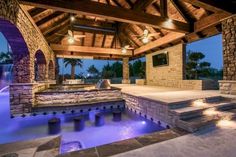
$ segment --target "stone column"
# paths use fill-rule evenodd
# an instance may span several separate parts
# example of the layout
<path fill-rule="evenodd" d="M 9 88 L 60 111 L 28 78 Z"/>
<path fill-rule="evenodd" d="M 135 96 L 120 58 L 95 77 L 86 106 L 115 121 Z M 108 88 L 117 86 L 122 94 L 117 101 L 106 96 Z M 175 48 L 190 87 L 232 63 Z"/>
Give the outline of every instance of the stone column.
<path fill-rule="evenodd" d="M 127 57 L 125 58 L 123 58 L 123 77 L 122 84 L 130 84 L 129 73 L 129 58 Z"/>
<path fill-rule="evenodd" d="M 234 16 L 222 22 L 222 28 L 223 48 L 223 60 L 224 64 L 223 71 L 223 80 L 218 82 L 221 84 L 220 85 L 220 89 L 221 93 L 226 94 L 236 94 L 236 16 Z"/>

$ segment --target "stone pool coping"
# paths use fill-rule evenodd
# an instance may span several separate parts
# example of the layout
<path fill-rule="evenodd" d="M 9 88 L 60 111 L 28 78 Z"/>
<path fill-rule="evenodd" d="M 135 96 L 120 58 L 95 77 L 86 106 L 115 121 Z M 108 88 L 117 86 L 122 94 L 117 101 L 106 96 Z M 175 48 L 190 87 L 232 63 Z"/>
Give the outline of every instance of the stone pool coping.
<path fill-rule="evenodd" d="M 179 129 L 173 128 L 174 129 L 169 129 L 162 131 L 160 131 L 141 136 L 129 139 L 116 142 L 86 149 L 58 155 L 57 157 L 105 157 L 114 155 L 130 151 L 136 149 L 137 149 L 153 144 L 165 141 L 179 137 L 187 134 L 188 133 L 184 131 Z"/>
<path fill-rule="evenodd" d="M 112 99 L 97 101 L 88 101 L 79 103 L 71 104 L 52 104 L 54 105 L 50 104 L 51 105 L 45 104 L 46 105 L 42 104 L 38 104 L 33 107 L 33 109 L 36 108 L 52 108 L 54 109 L 58 107 L 60 108 L 61 107 L 86 107 L 84 106 L 88 107 L 87 106 L 91 107 L 95 107 L 98 105 L 96 104 L 105 103 L 118 102 L 122 102 L 120 101 L 124 102 L 125 100 L 121 98 L 116 98 L 118 99 Z"/>
<path fill-rule="evenodd" d="M 37 94 L 42 94 L 57 93 L 70 93 L 81 92 L 85 92 L 100 91 L 112 91 L 117 90 L 121 91 L 121 89 L 116 87 L 112 87 L 109 89 L 104 89 L 106 88 L 98 89 L 86 89 L 76 90 L 62 91 L 64 90 L 60 91 L 59 90 L 49 91 L 41 91 L 34 93 Z"/>

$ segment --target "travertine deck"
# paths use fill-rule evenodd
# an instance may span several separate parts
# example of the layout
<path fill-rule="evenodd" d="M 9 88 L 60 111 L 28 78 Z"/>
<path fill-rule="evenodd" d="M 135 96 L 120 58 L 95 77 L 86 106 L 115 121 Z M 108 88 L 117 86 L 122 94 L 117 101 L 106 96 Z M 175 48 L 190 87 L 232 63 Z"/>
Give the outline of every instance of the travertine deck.
<path fill-rule="evenodd" d="M 112 86 L 116 87 L 121 88 L 123 93 L 131 94 L 132 95 L 136 96 L 140 96 L 151 99 L 156 100 L 157 100 L 168 103 L 176 102 L 180 101 L 184 101 L 193 99 L 204 98 L 208 97 L 219 96 L 221 95 L 219 91 L 217 90 L 190 90 L 171 88 L 167 87 L 153 86 L 143 86 L 124 84 L 116 84 L 118 85 L 113 84 Z"/>
<path fill-rule="evenodd" d="M 170 140 L 155 144 L 151 145 L 138 149 L 128 152 L 116 155 L 113 157 L 235 157 L 236 151 L 236 147 L 235 143 L 236 137 L 236 127 L 229 129 L 214 129 L 212 130 L 209 128 L 203 132 L 198 132 L 194 134 L 190 134 L 183 136 Z"/>

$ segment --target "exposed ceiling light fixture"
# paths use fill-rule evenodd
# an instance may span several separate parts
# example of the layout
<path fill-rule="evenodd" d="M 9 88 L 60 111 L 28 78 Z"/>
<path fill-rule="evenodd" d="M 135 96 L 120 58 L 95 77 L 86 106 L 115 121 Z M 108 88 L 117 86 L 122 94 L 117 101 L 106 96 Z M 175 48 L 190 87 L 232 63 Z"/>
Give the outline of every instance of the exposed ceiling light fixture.
<path fill-rule="evenodd" d="M 75 20 L 75 18 L 72 14 L 70 17 L 71 22 L 74 22 Z"/>

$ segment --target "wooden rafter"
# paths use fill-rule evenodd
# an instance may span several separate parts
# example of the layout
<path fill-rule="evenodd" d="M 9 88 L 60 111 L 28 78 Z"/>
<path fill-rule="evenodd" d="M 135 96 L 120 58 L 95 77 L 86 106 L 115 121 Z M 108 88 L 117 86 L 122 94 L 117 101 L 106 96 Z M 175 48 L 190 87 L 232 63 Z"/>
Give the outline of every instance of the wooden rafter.
<path fill-rule="evenodd" d="M 194 27 L 194 32 L 198 32 L 203 30 L 209 27 L 213 27 L 220 23 L 222 20 L 230 16 L 231 14 L 223 12 L 219 12 L 221 13 L 216 13 L 211 15 L 199 20 L 200 21 L 195 22 Z"/>
<path fill-rule="evenodd" d="M 107 35 L 105 33 L 103 37 L 102 46 L 100 47 L 104 47 Z"/>
<path fill-rule="evenodd" d="M 191 4 L 195 6 L 203 8 L 210 11 L 217 12 L 223 12 L 221 11 L 231 13 L 233 14 L 236 13 L 236 5 L 230 0 L 183 0 L 183 1 Z"/>
<path fill-rule="evenodd" d="M 31 17 L 33 17 L 45 11 L 47 9 L 39 8 L 34 8 L 30 10 L 29 11 L 29 15 L 30 13 Z"/>
<path fill-rule="evenodd" d="M 96 37 L 96 33 L 93 33 L 92 46 L 93 48 L 95 45 Z"/>
<path fill-rule="evenodd" d="M 50 25 L 50 26 L 43 29 L 41 29 L 42 33 L 45 35 L 47 35 L 51 32 L 63 25 L 66 24 L 68 25 L 70 21 L 69 16 L 70 15 L 66 13 L 63 18 L 62 18 L 57 21 L 56 21 Z"/>
<path fill-rule="evenodd" d="M 38 0 L 21 0 L 19 1 L 23 4 L 32 5 L 41 8 L 49 9 L 53 9 L 59 11 L 72 13 L 79 14 L 83 14 L 104 18 L 111 20 L 128 23 L 146 25 L 157 28 L 161 28 L 179 32 L 185 32 L 185 33 L 190 31 L 190 26 L 187 24 L 179 21 L 173 20 L 171 22 L 166 18 L 140 12 L 128 9 L 120 8 L 92 1 L 85 1 L 71 0 L 69 4 L 67 0 L 44 0 L 46 1 Z"/>
<path fill-rule="evenodd" d="M 37 26 L 43 25 L 43 24 L 48 22 L 54 19 L 55 18 L 56 18 L 61 15 L 63 14 L 63 12 L 57 11 L 44 18 L 37 22 L 36 23 Z"/>
<path fill-rule="evenodd" d="M 168 13 L 167 10 L 168 12 L 167 7 L 168 9 L 167 4 L 167 0 L 160 0 L 160 10 L 161 16 L 166 18 L 167 16 L 168 18 Z"/>
<path fill-rule="evenodd" d="M 158 39 L 154 41 L 140 47 L 134 50 L 134 55 L 137 55 L 147 51 L 154 48 L 161 46 L 165 44 L 167 44 L 176 40 L 180 39 L 186 35 L 182 33 L 171 32 L 173 33 L 170 33 L 161 38 Z"/>
<path fill-rule="evenodd" d="M 191 18 L 185 10 L 182 5 L 182 4 L 181 0 L 170 0 L 171 2 L 180 14 L 184 19 L 185 21 L 191 24 L 193 24 L 195 22 L 194 19 Z"/>

